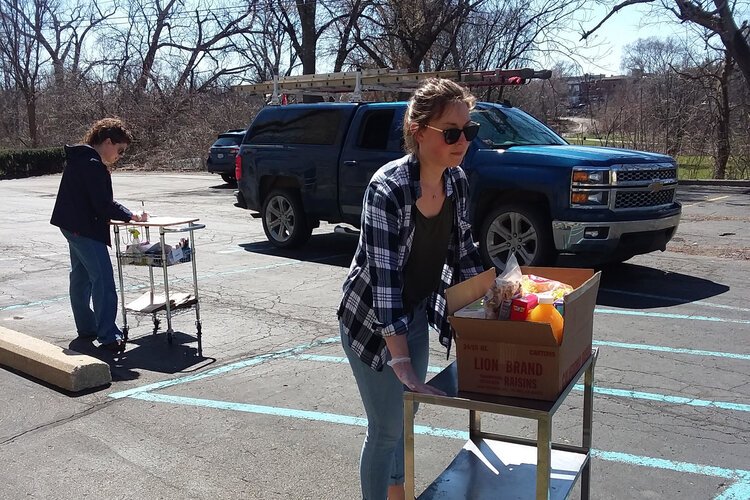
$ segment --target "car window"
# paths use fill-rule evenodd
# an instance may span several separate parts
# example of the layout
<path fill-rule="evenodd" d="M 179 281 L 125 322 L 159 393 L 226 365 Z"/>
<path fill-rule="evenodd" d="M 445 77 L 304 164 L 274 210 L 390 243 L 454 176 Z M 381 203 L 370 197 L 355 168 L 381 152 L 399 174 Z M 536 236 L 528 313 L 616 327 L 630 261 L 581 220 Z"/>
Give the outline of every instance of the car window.
<path fill-rule="evenodd" d="M 384 110 L 378 110 L 368 111 L 364 116 L 362 122 L 364 123 L 360 129 L 356 145 L 358 148 L 374 150 L 387 150 L 389 137 L 391 132 L 391 127 L 395 113 L 393 109 L 388 109 Z"/>
<path fill-rule="evenodd" d="M 246 143 L 255 144 L 305 144 L 328 145 L 334 144 L 339 133 L 343 114 L 341 110 L 334 109 L 286 108 L 274 108 L 259 114 L 247 136 Z"/>
<path fill-rule="evenodd" d="M 478 137 L 482 142 L 488 146 L 496 148 L 504 148 L 522 145 L 561 145 L 566 144 L 564 140 L 543 124 L 525 113 L 515 108 L 502 109 L 494 107 L 483 107 L 474 109 L 471 114 L 471 119 L 479 123 L 480 127 Z"/>
<path fill-rule="evenodd" d="M 220 137 L 214 142 L 213 147 L 218 147 L 235 146 L 240 144 L 243 136 L 228 136 L 226 137 Z"/>

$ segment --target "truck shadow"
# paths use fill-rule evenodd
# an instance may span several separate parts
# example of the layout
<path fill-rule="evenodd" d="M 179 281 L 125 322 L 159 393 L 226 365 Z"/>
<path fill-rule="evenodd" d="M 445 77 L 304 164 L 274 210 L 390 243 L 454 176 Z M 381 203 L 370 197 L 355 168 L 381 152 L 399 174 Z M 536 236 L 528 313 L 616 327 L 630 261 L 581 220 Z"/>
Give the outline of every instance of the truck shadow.
<path fill-rule="evenodd" d="M 621 308 L 638 309 L 647 309 L 672 306 L 694 302 L 716 296 L 729 291 L 729 286 L 718 283 L 702 278 L 680 273 L 670 272 L 634 264 L 624 263 L 613 265 L 601 267 L 602 275 L 597 304 Z"/>
<path fill-rule="evenodd" d="M 702 278 L 629 263 L 611 264 L 607 265 L 592 263 L 591 257 L 566 256 L 559 257 L 555 265 L 561 267 L 578 267 L 587 268 L 594 267 L 602 272 L 597 304 L 606 306 L 636 309 L 646 309 L 666 307 L 698 301 L 722 294 L 729 290 L 728 286 Z M 245 251 L 303 261 L 345 267 L 349 267 L 358 243 L 358 236 L 336 233 L 314 234 L 306 245 L 297 249 L 279 249 L 265 241 L 239 244 Z"/>
<path fill-rule="evenodd" d="M 240 244 L 239 246 L 248 252 L 275 256 L 302 261 L 320 263 L 342 267 L 349 267 L 356 249 L 358 241 L 358 236 L 354 235 L 334 233 L 322 233 L 313 235 L 305 245 L 299 248 L 291 249 L 283 249 L 275 247 L 270 243 L 266 241 Z"/>

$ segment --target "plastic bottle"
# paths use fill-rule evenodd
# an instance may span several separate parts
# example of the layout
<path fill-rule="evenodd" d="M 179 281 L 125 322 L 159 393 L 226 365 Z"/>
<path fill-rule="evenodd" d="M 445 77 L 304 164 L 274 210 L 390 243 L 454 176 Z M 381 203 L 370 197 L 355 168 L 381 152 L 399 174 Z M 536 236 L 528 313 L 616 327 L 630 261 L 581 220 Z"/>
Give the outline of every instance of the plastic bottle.
<path fill-rule="evenodd" d="M 543 323 L 548 323 L 552 327 L 553 334 L 559 346 L 562 342 L 564 321 L 561 315 L 554 305 L 554 297 L 538 294 L 538 305 L 529 312 L 528 321 Z"/>

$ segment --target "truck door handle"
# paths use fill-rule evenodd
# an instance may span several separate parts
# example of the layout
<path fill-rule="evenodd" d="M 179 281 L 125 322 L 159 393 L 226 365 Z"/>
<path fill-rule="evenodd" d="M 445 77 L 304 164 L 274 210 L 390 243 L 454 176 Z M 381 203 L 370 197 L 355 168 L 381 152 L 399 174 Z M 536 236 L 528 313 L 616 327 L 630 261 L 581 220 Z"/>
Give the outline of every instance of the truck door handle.
<path fill-rule="evenodd" d="M 357 162 L 355 161 L 344 161 L 343 164 L 346 167 L 355 167 L 357 164 Z"/>

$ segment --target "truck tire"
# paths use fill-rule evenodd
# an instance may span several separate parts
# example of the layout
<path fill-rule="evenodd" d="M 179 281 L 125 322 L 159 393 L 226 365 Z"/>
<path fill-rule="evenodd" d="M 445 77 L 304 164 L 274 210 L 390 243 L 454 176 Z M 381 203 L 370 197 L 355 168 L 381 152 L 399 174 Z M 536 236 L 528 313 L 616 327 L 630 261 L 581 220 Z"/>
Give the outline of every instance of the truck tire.
<path fill-rule="evenodd" d="M 483 221 L 479 236 L 480 252 L 486 267 L 494 266 L 502 273 L 511 253 L 515 253 L 519 265 L 526 266 L 540 266 L 549 265 L 555 256 L 555 252 L 551 234 L 551 226 L 547 217 L 538 210 L 530 206 L 521 204 L 507 204 L 498 206 L 488 212 Z"/>
<path fill-rule="evenodd" d="M 221 177 L 224 182 L 230 185 L 236 185 L 236 180 L 233 174 L 221 174 Z"/>
<path fill-rule="evenodd" d="M 264 231 L 268 240 L 277 248 L 294 248 L 303 245 L 311 236 L 312 228 L 309 224 L 298 193 L 292 190 L 284 189 L 278 189 L 272 191 L 266 198 L 263 204 L 261 213 Z"/>

